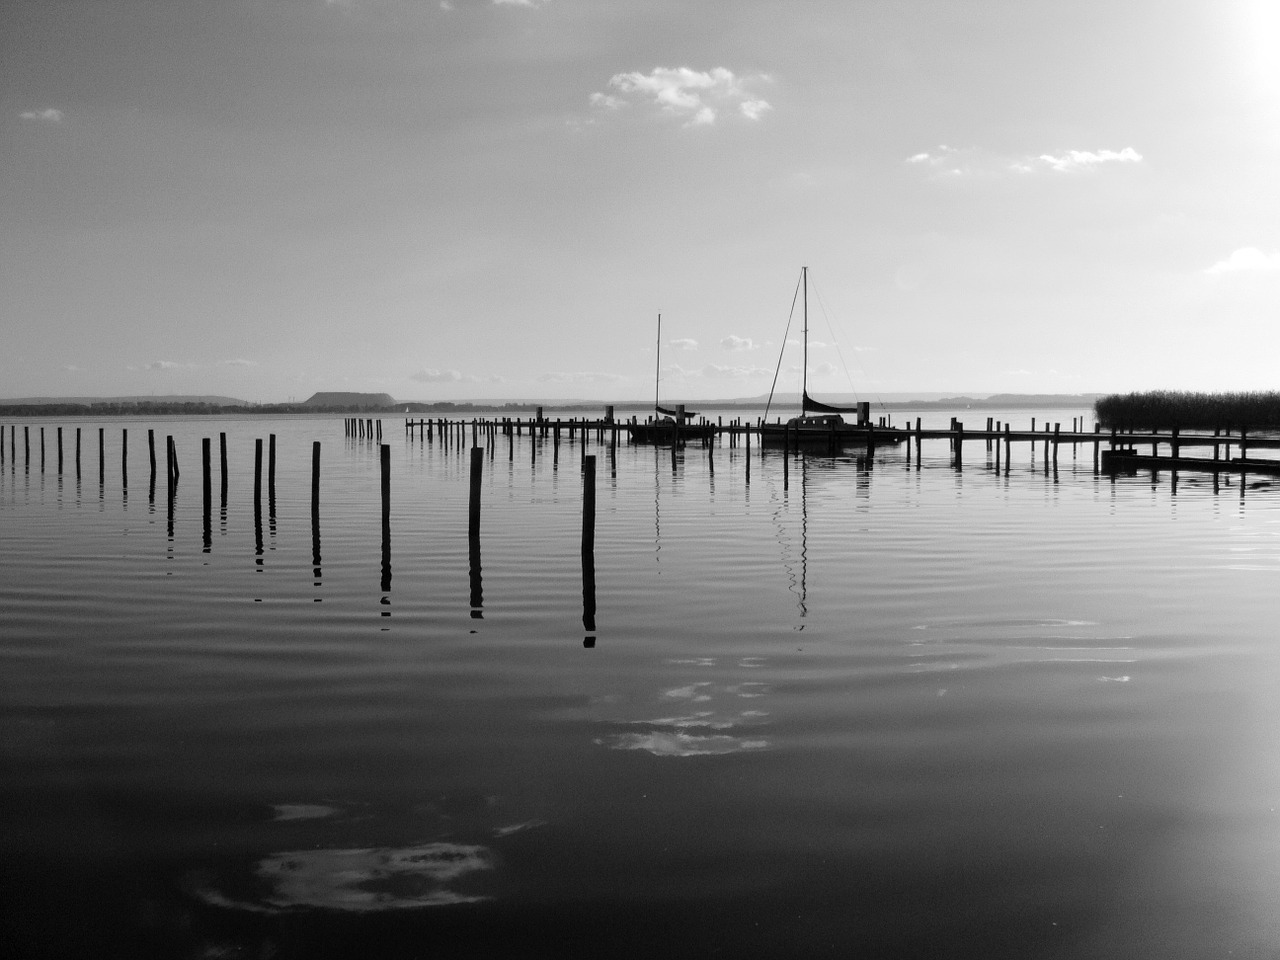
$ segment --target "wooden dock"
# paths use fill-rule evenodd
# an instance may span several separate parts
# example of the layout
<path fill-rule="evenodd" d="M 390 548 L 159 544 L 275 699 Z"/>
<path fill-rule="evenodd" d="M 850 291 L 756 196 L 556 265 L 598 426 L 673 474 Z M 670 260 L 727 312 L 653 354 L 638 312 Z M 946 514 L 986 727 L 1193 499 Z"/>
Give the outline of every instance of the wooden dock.
<path fill-rule="evenodd" d="M 1250 450 L 1280 450 L 1280 435 L 1250 434 L 1247 430 L 1206 432 L 1102 430 L 1100 424 L 1086 430 L 1081 418 L 1075 418 L 1069 429 L 1056 422 L 1020 429 L 988 418 L 982 428 L 971 429 L 955 418 L 947 428 L 924 428 L 921 419 L 895 426 L 887 416 L 877 422 L 864 424 L 862 440 L 869 449 L 892 449 L 906 445 L 906 459 L 922 457 L 924 441 L 946 441 L 953 466 L 963 467 L 965 450 L 980 442 L 997 470 L 1008 472 L 1015 444 L 1029 444 L 1033 457 L 1041 449 L 1045 471 L 1057 466 L 1060 450 L 1067 445 L 1075 456 L 1082 445 L 1091 451 L 1094 472 L 1125 472 L 1137 469 L 1248 473 L 1280 473 L 1280 460 L 1248 456 Z M 538 436 L 560 443 L 561 439 L 617 445 L 620 437 L 629 438 L 628 427 L 638 420 L 619 421 L 610 414 L 602 418 L 477 418 L 469 420 L 405 419 L 405 436 L 426 441 L 465 442 L 468 432 L 473 445 L 483 438 Z M 760 437 L 763 421 L 698 419 L 696 424 L 713 427 L 700 445 L 708 446 L 715 442 L 734 447 Z M 1200 456 L 1186 456 L 1182 451 L 1193 448 L 1206 452 Z"/>

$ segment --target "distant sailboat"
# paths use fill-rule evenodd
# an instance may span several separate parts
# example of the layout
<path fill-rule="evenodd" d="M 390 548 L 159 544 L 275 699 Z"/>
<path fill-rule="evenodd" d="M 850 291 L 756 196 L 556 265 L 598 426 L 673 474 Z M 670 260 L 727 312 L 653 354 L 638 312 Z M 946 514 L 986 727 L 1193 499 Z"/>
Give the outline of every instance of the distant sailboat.
<path fill-rule="evenodd" d="M 687 422 L 698 414 L 685 410 L 684 405 L 679 405 L 673 409 L 661 406 L 659 393 L 660 385 L 661 315 L 658 314 L 657 323 L 658 329 L 656 353 L 655 388 L 655 411 L 657 416 L 644 423 L 629 424 L 628 429 L 632 442 L 658 444 L 686 443 L 690 440 L 705 441 L 715 436 L 715 426 L 711 424 L 699 424 Z"/>

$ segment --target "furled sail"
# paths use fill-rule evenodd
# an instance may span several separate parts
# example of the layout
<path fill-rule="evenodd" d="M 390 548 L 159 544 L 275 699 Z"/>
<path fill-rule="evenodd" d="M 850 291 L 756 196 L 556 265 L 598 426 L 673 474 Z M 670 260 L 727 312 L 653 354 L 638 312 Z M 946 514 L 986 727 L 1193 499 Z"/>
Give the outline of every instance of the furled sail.
<path fill-rule="evenodd" d="M 688 419 L 699 415 L 695 412 L 685 410 L 682 415 L 679 410 L 656 406 L 657 412 L 666 416 L 674 417 Z"/>
<path fill-rule="evenodd" d="M 803 395 L 802 407 L 806 414 L 810 411 L 821 413 L 857 413 L 859 409 L 857 405 L 849 406 L 839 406 L 827 404 L 813 399 L 806 391 Z"/>

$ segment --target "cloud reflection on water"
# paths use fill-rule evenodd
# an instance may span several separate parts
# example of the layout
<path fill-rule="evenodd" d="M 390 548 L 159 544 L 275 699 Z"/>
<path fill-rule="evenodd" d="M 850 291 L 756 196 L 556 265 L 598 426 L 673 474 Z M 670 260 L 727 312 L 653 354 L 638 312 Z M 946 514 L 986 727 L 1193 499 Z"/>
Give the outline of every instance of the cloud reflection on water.
<path fill-rule="evenodd" d="M 211 905 L 262 912 L 274 912 L 305 908 L 315 908 L 361 913 L 451 905 L 486 900 L 487 896 L 455 890 L 449 885 L 471 873 L 493 869 L 493 853 L 485 846 L 438 842 L 414 846 L 286 851 L 269 855 L 256 863 L 255 878 L 266 886 L 266 892 L 255 901 L 236 900 L 212 888 L 198 889 L 197 895 Z"/>

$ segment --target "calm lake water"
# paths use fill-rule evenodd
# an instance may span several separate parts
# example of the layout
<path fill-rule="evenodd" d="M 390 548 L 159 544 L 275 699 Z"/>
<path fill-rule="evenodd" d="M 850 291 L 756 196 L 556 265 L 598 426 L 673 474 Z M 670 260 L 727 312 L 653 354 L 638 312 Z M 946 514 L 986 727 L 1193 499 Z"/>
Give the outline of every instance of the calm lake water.
<path fill-rule="evenodd" d="M 975 441 L 957 472 L 939 442 L 908 463 L 904 448 L 792 462 L 785 487 L 780 454 L 732 448 L 587 447 L 597 459 L 595 562 L 582 561 L 582 443 L 498 439 L 485 456 L 479 549 L 468 543 L 468 448 L 405 440 L 401 422 L 383 419 L 391 460 L 390 541 L 383 539 L 377 443 L 344 438 L 341 419 L 18 420 L 17 465 L 6 445 L 0 490 L 0 925 L 6 956 L 321 957 L 788 957 L 1177 958 L 1280 957 L 1280 488 L 1258 476 L 1215 488 L 1209 476 L 1094 477 L 1091 448 L 1063 449 L 1056 473 L 1023 445 L 999 475 Z M 276 478 L 254 515 L 253 440 L 276 435 Z M 212 512 L 205 531 L 200 438 L 213 438 Z M 172 434 L 182 473 L 170 516 L 162 456 Z M 322 441 L 319 529 L 310 515 L 312 441 Z M 1068 423 L 1088 411 L 994 411 L 1020 428 L 1034 415 Z M 229 469 L 225 509 L 219 491 L 218 433 L 227 433 Z M 149 496 L 148 427 L 162 459 L 154 502 Z M 106 484 L 98 485 L 98 427 L 106 431 Z M 121 482 L 121 429 L 128 429 L 128 487 Z M 64 427 L 65 465 L 57 475 L 56 427 Z M 22 427 L 32 428 L 32 464 L 23 463 Z M 83 428 L 81 480 L 71 448 Z M 925 426 L 945 426 L 951 413 L 927 413 Z"/>

